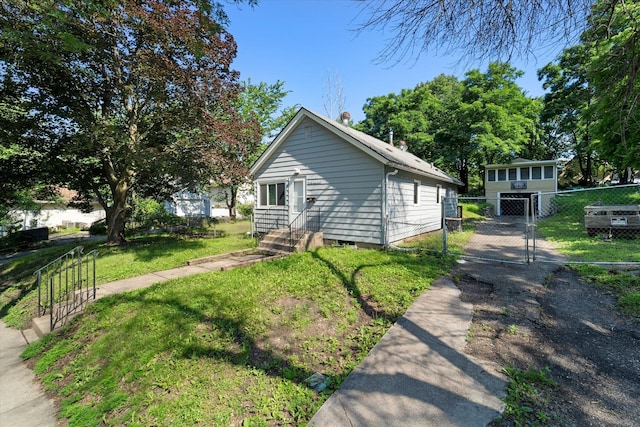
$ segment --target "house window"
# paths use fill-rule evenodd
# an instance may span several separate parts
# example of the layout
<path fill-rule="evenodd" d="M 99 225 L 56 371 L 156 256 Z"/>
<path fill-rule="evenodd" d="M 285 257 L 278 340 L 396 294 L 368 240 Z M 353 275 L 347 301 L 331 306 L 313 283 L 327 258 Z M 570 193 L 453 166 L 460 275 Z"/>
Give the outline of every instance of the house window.
<path fill-rule="evenodd" d="M 513 181 L 517 180 L 517 169 L 515 168 L 512 168 L 508 169 L 508 177 L 509 181 Z"/>
<path fill-rule="evenodd" d="M 272 183 L 270 184 L 260 184 L 260 206 L 285 206 L 285 183 Z"/>
<path fill-rule="evenodd" d="M 420 203 L 420 188 L 421 182 L 418 180 L 414 180 L 413 189 L 413 201 L 414 205 L 419 205 Z"/>
<path fill-rule="evenodd" d="M 441 185 L 437 185 L 436 188 L 436 203 L 438 203 L 438 205 L 441 201 Z"/>
<path fill-rule="evenodd" d="M 499 169 L 498 172 L 498 181 L 506 181 L 506 169 Z"/>
<path fill-rule="evenodd" d="M 524 168 L 520 168 L 520 179 L 523 180 L 529 180 L 530 178 L 530 171 L 528 167 L 522 167 Z"/>
<path fill-rule="evenodd" d="M 532 174 L 531 179 L 535 180 L 539 180 L 542 179 L 542 168 L 538 166 L 539 167 L 532 167 L 531 170 L 532 170 Z"/>
<path fill-rule="evenodd" d="M 552 166 L 545 166 L 544 169 L 544 179 L 553 179 L 554 177 L 554 167 Z"/>
<path fill-rule="evenodd" d="M 487 171 L 488 177 L 488 181 L 490 182 L 494 182 L 496 179 L 496 175 L 495 170 L 489 170 Z"/>

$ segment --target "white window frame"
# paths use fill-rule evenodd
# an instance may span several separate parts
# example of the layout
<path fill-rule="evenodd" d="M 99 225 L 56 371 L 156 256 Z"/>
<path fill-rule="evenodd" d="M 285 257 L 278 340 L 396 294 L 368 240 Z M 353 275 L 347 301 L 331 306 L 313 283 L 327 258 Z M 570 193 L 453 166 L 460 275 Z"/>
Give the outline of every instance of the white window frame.
<path fill-rule="evenodd" d="M 258 185 L 258 205 L 261 207 L 265 207 L 286 206 L 286 190 L 287 186 L 285 181 L 272 181 L 268 182 L 260 182 Z M 275 204 L 271 204 L 269 194 L 271 188 L 274 188 L 276 192 L 275 195 Z M 277 203 L 279 202 L 278 193 L 278 186 L 282 184 L 282 204 Z M 266 199 L 266 203 L 263 203 L 263 188 L 267 189 Z"/>

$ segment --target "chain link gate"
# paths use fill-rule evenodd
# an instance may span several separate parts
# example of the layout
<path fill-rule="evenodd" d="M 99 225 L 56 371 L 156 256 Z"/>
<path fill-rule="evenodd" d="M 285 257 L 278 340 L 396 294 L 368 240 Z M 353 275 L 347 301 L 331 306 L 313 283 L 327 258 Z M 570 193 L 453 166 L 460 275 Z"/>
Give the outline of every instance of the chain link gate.
<path fill-rule="evenodd" d="M 450 250 L 449 240 L 451 231 L 448 226 L 443 228 L 443 247 L 446 253 L 456 255 L 462 258 L 477 259 L 521 264 L 530 262 L 530 221 L 531 207 L 529 198 L 515 198 L 503 199 L 480 197 L 458 197 L 457 203 L 466 205 L 466 211 L 470 213 L 467 218 L 462 218 L 463 223 L 472 225 L 475 230 L 465 245 L 463 253 L 456 254 Z"/>

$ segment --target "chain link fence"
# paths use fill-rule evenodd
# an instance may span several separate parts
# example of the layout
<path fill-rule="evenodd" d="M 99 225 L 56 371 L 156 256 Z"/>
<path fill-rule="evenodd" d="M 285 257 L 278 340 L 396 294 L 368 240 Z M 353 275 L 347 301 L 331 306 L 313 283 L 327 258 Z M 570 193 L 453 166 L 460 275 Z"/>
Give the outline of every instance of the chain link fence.
<path fill-rule="evenodd" d="M 640 184 L 615 186 L 591 189 L 581 189 L 551 193 L 542 193 L 532 196 L 538 201 L 532 223 L 533 227 L 534 261 L 551 262 L 557 261 L 557 253 L 563 256 L 559 261 L 580 263 L 625 264 L 640 264 Z"/>
<path fill-rule="evenodd" d="M 530 197 L 501 197 L 492 199 L 484 197 L 460 197 L 455 201 L 459 207 L 457 218 L 445 218 L 441 229 L 391 247 L 404 250 L 424 250 L 448 253 L 459 257 L 518 263 L 545 262 L 559 263 L 622 264 L 640 265 L 640 184 L 534 194 Z M 424 228 L 421 224 L 413 224 L 416 234 Z"/>

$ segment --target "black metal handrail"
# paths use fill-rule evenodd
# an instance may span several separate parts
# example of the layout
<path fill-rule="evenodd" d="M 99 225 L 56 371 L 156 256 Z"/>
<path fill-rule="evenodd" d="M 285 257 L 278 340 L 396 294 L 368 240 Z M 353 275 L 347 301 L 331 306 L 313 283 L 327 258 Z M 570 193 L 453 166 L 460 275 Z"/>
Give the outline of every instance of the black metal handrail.
<path fill-rule="evenodd" d="M 38 316 L 44 316 L 48 310 L 50 317 L 50 327 L 52 331 L 58 322 L 63 322 L 74 312 L 81 308 L 91 299 L 96 299 L 96 272 L 95 261 L 98 251 L 93 250 L 87 254 L 83 254 L 84 247 L 78 246 L 38 270 L 34 274 L 37 280 L 38 300 Z"/>
<path fill-rule="evenodd" d="M 254 234 L 258 236 L 259 239 L 273 229 L 286 228 L 288 224 L 287 221 L 287 211 L 284 209 L 277 209 L 269 208 L 267 211 L 261 212 L 258 216 L 254 215 Z"/>
<path fill-rule="evenodd" d="M 290 245 L 292 251 L 296 244 L 307 232 L 317 232 L 320 228 L 320 216 L 318 210 L 314 211 L 308 208 L 306 208 L 301 212 L 289 223 Z"/>

